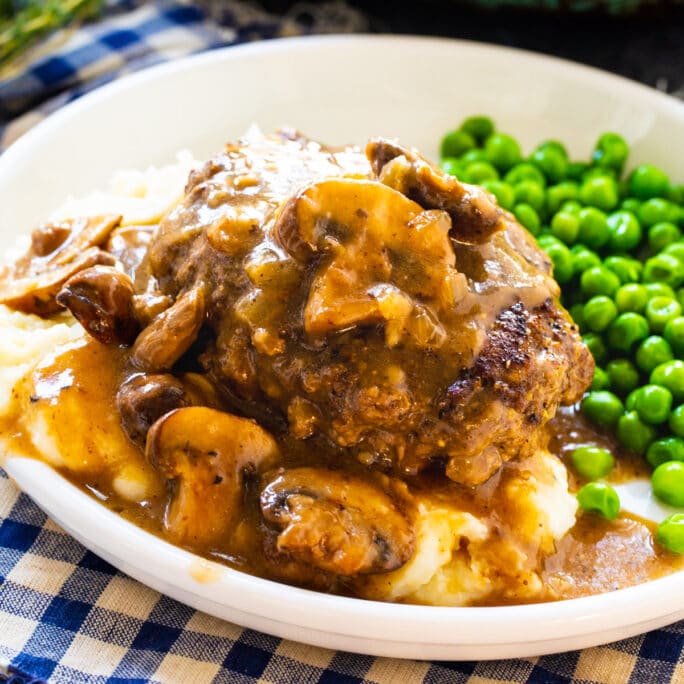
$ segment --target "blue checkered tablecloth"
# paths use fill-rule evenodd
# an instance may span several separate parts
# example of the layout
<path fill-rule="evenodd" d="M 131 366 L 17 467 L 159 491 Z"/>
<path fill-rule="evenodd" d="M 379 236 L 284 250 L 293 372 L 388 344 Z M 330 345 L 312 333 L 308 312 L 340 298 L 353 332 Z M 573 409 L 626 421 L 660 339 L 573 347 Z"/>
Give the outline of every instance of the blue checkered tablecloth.
<path fill-rule="evenodd" d="M 272 682 L 348 684 L 364 682 L 388 683 L 439 682 L 478 684 L 494 682 L 638 684 L 684 682 L 684 623 L 603 647 L 539 658 L 486 662 L 418 662 L 369 657 L 308 646 L 257 633 L 203 614 L 145 587 L 114 569 L 61 530 L 0 471 L 0 682 L 110 683 L 139 682 L 241 683 Z M 276 17 L 243 2 L 205 2 L 202 9 L 183 3 L 110 0 L 101 21 L 53 37 L 47 50 L 34 52 L 23 66 L 0 80 L 0 150 L 54 110 L 83 93 L 125 73 L 162 61 L 218 46 L 312 30 L 363 30 L 363 16 L 341 3 L 300 3 L 296 11 L 308 14 L 306 24 L 299 22 L 297 13 Z"/>

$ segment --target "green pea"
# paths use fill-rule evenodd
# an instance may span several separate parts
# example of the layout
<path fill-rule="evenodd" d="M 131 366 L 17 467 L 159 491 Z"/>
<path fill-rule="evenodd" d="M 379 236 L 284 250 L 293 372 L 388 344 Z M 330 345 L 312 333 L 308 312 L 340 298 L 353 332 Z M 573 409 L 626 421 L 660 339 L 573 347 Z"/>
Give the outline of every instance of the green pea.
<path fill-rule="evenodd" d="M 588 480 L 596 480 L 607 476 L 613 468 L 615 464 L 614 458 L 610 452 L 600 447 L 594 446 L 583 446 L 574 450 L 571 455 L 571 460 L 575 469 L 579 475 Z"/>
<path fill-rule="evenodd" d="M 460 158 L 461 163 L 464 167 L 471 163 L 478 162 L 489 162 L 489 159 L 486 153 L 483 149 L 472 149 L 463 154 Z"/>
<path fill-rule="evenodd" d="M 466 118 L 461 124 L 460 129 L 467 134 L 471 136 L 481 144 L 486 139 L 493 134 L 495 129 L 493 121 L 489 117 L 482 115 L 474 115 Z"/>
<path fill-rule="evenodd" d="M 558 211 L 565 202 L 578 200 L 579 192 L 579 185 L 575 182 L 569 181 L 565 181 L 547 188 L 546 195 L 546 209 L 552 214 Z"/>
<path fill-rule="evenodd" d="M 654 471 L 651 478 L 652 488 L 655 495 L 667 504 L 676 507 L 684 507 L 684 463 L 679 461 L 671 461 L 660 464 Z"/>
<path fill-rule="evenodd" d="M 661 522 L 657 528 L 656 537 L 658 543 L 672 552 L 681 554 L 684 553 L 684 514 L 680 513 L 676 513 L 671 515 Z"/>
<path fill-rule="evenodd" d="M 629 188 L 630 194 L 639 199 L 647 199 L 661 196 L 667 191 L 669 184 L 669 180 L 666 174 L 656 167 L 650 164 L 642 164 L 633 170 L 629 178 Z"/>
<path fill-rule="evenodd" d="M 603 295 L 611 297 L 619 287 L 621 283 L 617 275 L 603 266 L 589 269 L 583 273 L 580 279 L 580 285 L 582 293 L 587 297 L 591 297 L 597 295 Z"/>
<path fill-rule="evenodd" d="M 580 188 L 579 197 L 584 204 L 598 208 L 604 211 L 609 211 L 615 208 L 619 199 L 617 183 L 612 177 L 603 175 L 586 179 L 582 184 Z"/>
<path fill-rule="evenodd" d="M 456 158 L 477 146 L 476 140 L 468 132 L 461 130 L 452 130 L 444 136 L 441 143 L 440 152 L 442 158 L 452 157 Z"/>
<path fill-rule="evenodd" d="M 670 391 L 676 402 L 684 400 L 684 361 L 676 359 L 659 365 L 652 371 L 649 379 L 650 383 L 662 386 Z"/>
<path fill-rule="evenodd" d="M 599 366 L 595 366 L 593 378 L 592 383 L 590 389 L 594 391 L 606 390 L 610 390 L 610 379 L 607 373 L 601 368 Z"/>
<path fill-rule="evenodd" d="M 562 156 L 567 160 L 568 156 L 567 150 L 565 146 L 561 141 L 553 139 L 545 141 L 538 145 L 538 149 L 551 149 Z"/>
<path fill-rule="evenodd" d="M 670 255 L 684 262 L 684 240 L 681 240 L 674 243 L 667 245 L 662 251 L 666 254 Z"/>
<path fill-rule="evenodd" d="M 675 298 L 675 291 L 668 285 L 661 282 L 652 282 L 644 285 L 649 300 L 658 297 Z"/>
<path fill-rule="evenodd" d="M 671 287 L 676 288 L 684 282 L 684 262 L 664 250 L 660 253 L 648 259 L 644 264 L 643 277 L 644 282 L 663 282 Z"/>
<path fill-rule="evenodd" d="M 580 224 L 578 236 L 578 241 L 590 248 L 594 249 L 598 249 L 607 243 L 610 239 L 611 235 L 608 228 L 607 217 L 603 211 L 594 207 L 587 207 L 580 210 L 579 215 Z"/>
<path fill-rule="evenodd" d="M 622 395 L 627 395 L 639 385 L 639 372 L 633 363 L 627 359 L 614 359 L 609 362 L 606 367 L 606 372 L 610 381 L 610 386 L 615 393 Z"/>
<path fill-rule="evenodd" d="M 655 253 L 660 251 L 670 244 L 682 239 L 682 232 L 676 225 L 670 222 L 660 222 L 651 226 L 648 231 L 648 240 L 651 251 Z"/>
<path fill-rule="evenodd" d="M 617 175 L 616 171 L 612 169 L 590 166 L 583 175 L 582 180 L 584 181 L 596 178 L 607 178 L 611 179 L 617 183 Z"/>
<path fill-rule="evenodd" d="M 677 221 L 679 214 L 679 210 L 677 206 L 667 200 L 659 198 L 653 198 L 644 202 L 639 209 L 638 218 L 645 227 L 649 227 L 661 222 Z"/>
<path fill-rule="evenodd" d="M 627 397 L 625 401 L 625 406 L 627 411 L 635 411 L 636 406 L 636 402 L 638 395 L 640 387 L 630 392 Z"/>
<path fill-rule="evenodd" d="M 667 199 L 678 205 L 684 205 L 684 184 L 677 184 L 671 183 L 668 187 L 665 195 Z"/>
<path fill-rule="evenodd" d="M 623 137 L 615 133 L 608 132 L 602 134 L 598 140 L 592 156 L 592 160 L 597 166 L 615 169 L 616 171 L 620 172 L 626 160 L 629 153 L 629 147 Z"/>
<path fill-rule="evenodd" d="M 544 189 L 542 185 L 532 180 L 525 180 L 518 183 L 513 186 L 516 203 L 523 203 L 528 204 L 533 207 L 535 211 L 540 212 L 544 209 L 545 201 Z"/>
<path fill-rule="evenodd" d="M 619 515 L 620 507 L 620 502 L 618 494 L 611 486 L 601 482 L 590 482 L 580 489 L 577 495 L 579 506 L 584 511 L 596 513 L 609 520 L 613 520 Z"/>
<path fill-rule="evenodd" d="M 659 365 L 673 359 L 674 355 L 671 347 L 668 341 L 662 337 L 658 336 L 650 336 L 641 342 L 636 352 L 635 359 L 638 367 L 645 373 L 649 373 Z"/>
<path fill-rule="evenodd" d="M 656 436 L 656 432 L 652 426 L 642 421 L 637 412 L 633 411 L 628 411 L 619 418 L 616 432 L 619 442 L 626 448 L 637 454 L 641 454 L 645 453 L 648 447 L 654 440 Z"/>
<path fill-rule="evenodd" d="M 573 256 L 574 275 L 578 275 L 591 268 L 596 267 L 601 265 L 601 260 L 598 254 L 581 244 L 576 244 L 571 249 L 571 253 Z"/>
<path fill-rule="evenodd" d="M 540 171 L 538 167 L 531 163 L 527 162 L 523 162 L 515 165 L 505 174 L 504 179 L 506 182 L 513 186 L 521 182 L 529 180 L 537 183 L 543 187 L 547 186 L 544 174 Z"/>
<path fill-rule="evenodd" d="M 601 332 L 609 327 L 618 314 L 617 308 L 614 302 L 608 297 L 604 295 L 597 295 L 588 300 L 584 307 L 584 318 L 588 329 L 594 332 Z"/>
<path fill-rule="evenodd" d="M 635 215 L 635 216 L 639 216 L 639 211 L 642 204 L 640 200 L 634 198 L 628 197 L 620 203 L 620 207 L 622 210 L 629 211 Z"/>
<path fill-rule="evenodd" d="M 573 244 L 577 239 L 579 231 L 579 217 L 573 214 L 565 211 L 560 211 L 552 217 L 550 226 L 552 234 L 559 238 L 563 242 L 568 245 Z"/>
<path fill-rule="evenodd" d="M 645 315 L 649 322 L 651 330 L 655 332 L 662 332 L 668 322 L 680 316 L 682 308 L 676 298 L 659 296 L 650 299 L 647 304 L 645 310 Z"/>
<path fill-rule="evenodd" d="M 566 173 L 566 177 L 575 181 L 581 180 L 588 169 L 589 165 L 585 162 L 570 162 L 567 166 Z"/>
<path fill-rule="evenodd" d="M 524 203 L 514 205 L 513 213 L 518 221 L 522 225 L 533 235 L 537 235 L 541 227 L 541 221 L 538 214 L 534 208 L 528 204 Z"/>
<path fill-rule="evenodd" d="M 562 245 L 563 243 L 554 236 L 547 230 L 546 230 L 537 236 L 537 243 L 542 250 L 552 245 Z"/>
<path fill-rule="evenodd" d="M 669 320 L 666 324 L 663 330 L 663 336 L 671 346 L 674 353 L 679 357 L 684 357 L 684 316 L 679 316 Z"/>
<path fill-rule="evenodd" d="M 669 418 L 668 424 L 672 432 L 679 437 L 684 437 L 684 403 L 672 411 Z"/>
<path fill-rule="evenodd" d="M 588 348 L 597 364 L 603 364 L 606 360 L 608 355 L 606 346 L 601 335 L 596 333 L 588 333 L 582 336 L 583 342 Z"/>
<path fill-rule="evenodd" d="M 684 461 L 684 440 L 677 437 L 669 437 L 652 442 L 647 451 L 646 458 L 649 464 L 655 469 L 663 463 L 670 461 Z"/>
<path fill-rule="evenodd" d="M 638 282 L 641 278 L 643 268 L 641 262 L 630 257 L 618 256 L 609 256 L 604 260 L 603 265 L 617 275 L 622 283 L 633 283 Z"/>
<path fill-rule="evenodd" d="M 579 212 L 581 211 L 583 207 L 578 201 L 572 200 L 567 200 L 561 205 L 560 210 L 579 216 Z"/>
<path fill-rule="evenodd" d="M 642 237 L 642 231 L 640 223 L 632 213 L 627 211 L 617 211 L 608 216 L 607 221 L 610 238 L 608 244 L 611 249 L 628 251 L 639 245 Z"/>
<path fill-rule="evenodd" d="M 447 157 L 440 162 L 440 168 L 447 174 L 460 178 L 464 175 L 464 168 L 460 160 L 451 157 Z"/>
<path fill-rule="evenodd" d="M 481 183 L 482 187 L 495 196 L 499 206 L 510 211 L 512 209 L 515 203 L 515 198 L 513 188 L 508 183 L 497 180 L 487 180 Z"/>
<path fill-rule="evenodd" d="M 590 391 L 583 399 L 581 405 L 583 413 L 594 423 L 601 426 L 610 426 L 615 424 L 623 413 L 624 406 L 621 400 L 614 393 L 607 391 Z"/>
<path fill-rule="evenodd" d="M 561 284 L 567 282 L 572 278 L 574 271 L 574 262 L 573 257 L 569 249 L 559 241 L 555 244 L 551 244 L 543 248 L 553 262 L 553 275 L 557 282 Z"/>
<path fill-rule="evenodd" d="M 647 337 L 650 331 L 648 321 L 642 315 L 632 312 L 626 312 L 620 314 L 610 326 L 607 333 L 607 340 L 610 347 L 616 350 L 626 352 L 630 351 L 632 347 Z"/>
<path fill-rule="evenodd" d="M 672 404 L 672 393 L 665 387 L 654 384 L 649 384 L 643 386 L 637 390 L 634 407 L 638 414 L 640 419 L 646 423 L 657 425 L 665 422 L 668 420 Z"/>
<path fill-rule="evenodd" d="M 498 180 L 499 176 L 498 171 L 489 162 L 483 161 L 476 161 L 468 164 L 465 168 L 465 181 L 471 183 L 478 184 L 484 181 Z"/>
<path fill-rule="evenodd" d="M 648 301 L 648 292 L 645 286 L 637 283 L 629 283 L 620 287 L 615 293 L 614 298 L 617 308 L 619 312 L 627 312 L 627 311 L 640 313 L 643 312 Z"/>
<path fill-rule="evenodd" d="M 530 160 L 540 168 L 550 182 L 556 183 L 562 180 L 566 175 L 568 163 L 567 154 L 556 146 L 550 145 L 543 145 L 536 149 L 530 157 Z"/>
<path fill-rule="evenodd" d="M 518 143 L 512 136 L 501 133 L 494 133 L 487 138 L 484 145 L 484 150 L 487 157 L 490 162 L 501 171 L 505 171 L 509 169 L 519 162 L 522 158 L 520 147 Z"/>

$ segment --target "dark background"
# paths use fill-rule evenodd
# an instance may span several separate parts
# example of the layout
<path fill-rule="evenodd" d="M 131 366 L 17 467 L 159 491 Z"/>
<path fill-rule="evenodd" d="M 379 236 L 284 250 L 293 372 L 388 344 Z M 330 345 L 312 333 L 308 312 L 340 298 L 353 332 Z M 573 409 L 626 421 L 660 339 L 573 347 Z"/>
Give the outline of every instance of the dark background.
<path fill-rule="evenodd" d="M 486 42 L 527 49 L 573 60 L 615 72 L 684 98 L 684 5 L 665 2 L 651 2 L 628 14 L 614 15 L 604 11 L 582 12 L 498 8 L 482 10 L 472 5 L 443 0 L 416 0 L 411 3 L 400 3 L 389 0 L 348 0 L 348 4 L 359 9 L 369 18 L 372 31 L 447 36 Z M 270 11 L 282 12 L 297 4 L 283 0 L 262 0 L 261 4 Z"/>

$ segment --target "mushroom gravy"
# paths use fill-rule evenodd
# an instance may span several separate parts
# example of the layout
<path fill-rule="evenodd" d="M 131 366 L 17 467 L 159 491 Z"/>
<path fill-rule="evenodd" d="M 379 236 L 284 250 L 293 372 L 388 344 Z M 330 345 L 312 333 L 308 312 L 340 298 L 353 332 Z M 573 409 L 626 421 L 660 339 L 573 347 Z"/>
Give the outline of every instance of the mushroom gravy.
<path fill-rule="evenodd" d="M 341 579 L 333 583 L 316 576 L 300 577 L 290 568 L 276 567 L 265 558 L 261 545 L 263 522 L 255 497 L 246 492 L 232 538 L 197 546 L 190 540 L 171 539 L 164 525 L 167 503 L 165 478 L 146 460 L 144 450 L 132 442 L 123 431 L 115 407 L 116 392 L 126 375 L 129 349 L 104 345 L 85 337 L 58 350 L 14 389 L 14 412 L 0 421 L 0 437 L 5 452 L 40 459 L 118 514 L 159 537 L 171 541 L 210 559 L 259 576 L 354 596 L 358 594 L 352 581 Z M 653 540 L 654 524 L 625 513 L 610 523 L 590 514 L 579 515 L 575 525 L 543 560 L 541 570 L 545 588 L 535 601 L 572 598 L 610 591 L 640 583 L 682 568 L 681 558 L 660 548 Z M 504 514 L 498 494 L 501 482 L 516 466 L 510 463 L 486 483 L 474 488 L 444 483 L 442 478 L 428 474 L 408 482 L 408 490 L 418 496 L 427 489 L 432 496 L 445 497 L 464 510 L 489 519 L 495 527 Z M 573 407 L 562 409 L 548 427 L 551 450 L 563 459 L 575 445 L 593 443 L 617 450 L 612 439 L 589 425 Z M 352 462 L 339 464 L 333 449 L 327 454 L 322 443 L 302 443 L 280 434 L 282 465 L 286 468 L 300 468 L 311 462 L 312 450 L 321 460 L 337 463 L 338 469 L 355 477 L 364 477 L 366 469 Z M 623 452 L 617 459 L 616 477 L 621 480 L 644 475 L 645 469 L 641 460 Z M 502 593 L 471 602 L 475 605 L 500 605 L 530 601 L 525 597 Z M 41 423 L 42 436 L 36 440 L 36 424 Z M 570 468 L 571 489 L 578 487 Z M 194 523 L 205 525 L 210 514 Z M 216 503 L 207 498 L 207 511 Z"/>
<path fill-rule="evenodd" d="M 14 388 L 9 413 L 0 413 L 0 436 L 8 452 L 39 458 L 129 520 L 168 541 L 203 556 L 272 580 L 365 598 L 443 605 L 498 605 L 553 600 L 611 590 L 673 571 L 682 561 L 654 545 L 650 524 L 627 516 L 609 524 L 576 512 L 573 473 L 560 462 L 576 444 L 607 443 L 573 409 L 592 379 L 593 360 L 560 301 L 548 260 L 525 230 L 484 191 L 447 176 L 414 151 L 382 138 L 369 141 L 365 155 L 355 148 L 336 152 L 289 131 L 231 145 L 190 175 L 183 197 L 162 217 L 159 227 L 129 225 L 121 216 L 97 216 L 45 225 L 34 231 L 30 252 L 0 276 L 0 301 L 17 310 L 47 316 L 64 306 L 82 326 L 80 336 L 35 356 Z M 624 455 L 616 477 L 638 475 L 641 465 Z"/>

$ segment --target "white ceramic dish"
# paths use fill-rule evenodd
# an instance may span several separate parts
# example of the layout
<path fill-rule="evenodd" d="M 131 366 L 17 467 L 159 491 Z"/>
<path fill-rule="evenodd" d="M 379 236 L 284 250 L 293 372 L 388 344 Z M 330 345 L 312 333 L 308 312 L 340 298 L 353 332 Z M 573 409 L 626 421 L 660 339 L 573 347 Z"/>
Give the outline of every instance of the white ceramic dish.
<path fill-rule="evenodd" d="M 80 194 L 103 186 L 113 170 L 171 161 L 176 150 L 189 147 L 200 157 L 208 155 L 256 121 L 266 130 L 284 124 L 294 125 L 311 136 L 330 143 L 362 142 L 373 133 L 394 136 L 435 156 L 440 135 L 469 114 L 486 112 L 527 146 L 551 136 L 567 141 L 575 157 L 587 156 L 598 134 L 606 129 L 622 132 L 632 145 L 631 163 L 649 159 L 681 179 L 684 154 L 684 106 L 672 99 L 626 80 L 565 62 L 501 48 L 444 40 L 361 36 L 285 40 L 226 49 L 144 71 L 99 90 L 60 111 L 20 140 L 0 160 L 0 248 L 41 220 L 69 194 Z M 609 594 L 552 604 L 496 608 L 442 608 L 384 604 L 324 595 L 258 579 L 205 561 L 152 537 L 106 510 L 41 463 L 10 456 L 5 469 L 48 514 L 92 550 L 135 578 L 185 603 L 250 628 L 322 646 L 377 655 L 432 659 L 480 659 L 530 656 L 585 647 L 630 636 L 684 618 L 684 572 L 640 586 Z"/>

